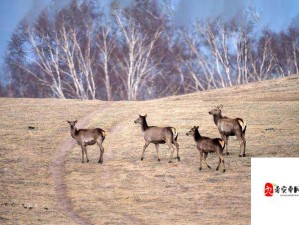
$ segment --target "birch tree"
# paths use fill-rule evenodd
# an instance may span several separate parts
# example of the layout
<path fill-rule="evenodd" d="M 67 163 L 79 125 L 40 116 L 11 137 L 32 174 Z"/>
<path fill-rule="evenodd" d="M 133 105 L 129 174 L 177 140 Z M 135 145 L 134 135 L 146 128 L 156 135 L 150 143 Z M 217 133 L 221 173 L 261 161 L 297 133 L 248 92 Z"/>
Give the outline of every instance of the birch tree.
<path fill-rule="evenodd" d="M 100 57 L 99 63 L 104 75 L 104 82 L 106 90 L 107 100 L 113 100 L 112 91 L 112 86 L 110 81 L 114 68 L 114 67 L 111 63 L 113 57 L 113 53 L 116 47 L 116 42 L 115 37 L 112 33 L 112 31 L 110 27 L 101 27 L 97 36 L 96 44 L 99 50 L 99 59 Z"/>
<path fill-rule="evenodd" d="M 264 31 L 264 35 L 258 43 L 258 49 L 255 54 L 255 51 L 250 51 L 249 54 L 249 62 L 252 69 L 251 73 L 252 75 L 251 77 L 256 81 L 258 81 L 268 79 L 272 72 L 273 66 L 275 60 L 273 55 L 272 52 L 271 45 L 272 37 L 270 33 L 266 31 Z"/>
<path fill-rule="evenodd" d="M 234 47 L 235 53 L 235 57 L 236 83 L 238 85 L 249 82 L 248 75 L 249 77 L 250 73 L 248 65 L 248 60 L 249 60 L 248 56 L 250 49 L 250 39 L 248 33 L 248 32 L 245 28 L 241 27 L 236 27 L 234 31 L 232 33 L 232 42 Z"/>
<path fill-rule="evenodd" d="M 94 62 L 96 57 L 93 43 L 95 28 L 91 17 L 85 11 L 78 9 L 78 5 L 72 5 L 59 14 L 56 18 L 59 23 L 54 23 L 49 20 L 46 11 L 41 15 L 37 23 L 29 25 L 28 24 L 22 27 L 26 39 L 23 48 L 25 52 L 23 61 L 16 61 L 15 65 L 34 78 L 34 81 L 50 89 L 54 96 L 60 98 L 64 98 L 69 97 L 83 99 L 96 99 L 96 87 L 94 79 Z M 80 27 L 77 21 L 72 21 L 74 12 L 80 13 L 83 18 L 80 22 Z M 34 69 L 38 66 L 39 70 Z"/>
<path fill-rule="evenodd" d="M 228 47 L 229 32 L 227 26 L 220 20 L 218 19 L 213 23 L 209 21 L 206 26 L 205 32 L 207 33 L 207 37 L 206 39 L 211 52 L 214 56 L 217 61 L 217 69 L 218 67 L 218 62 L 220 62 L 222 69 L 225 73 L 228 86 L 232 86 L 231 72 L 229 56 Z M 204 31 L 200 29 L 198 29 L 202 32 Z M 219 73 L 221 73 L 219 68 Z"/>
<path fill-rule="evenodd" d="M 153 35 L 149 37 L 148 35 L 142 32 L 139 25 L 130 14 L 126 16 L 119 10 L 115 10 L 113 14 L 116 20 L 119 29 L 124 39 L 124 49 L 122 53 L 122 57 L 120 61 L 123 72 L 124 70 L 126 84 L 125 85 L 127 96 L 129 100 L 136 100 L 138 95 L 139 89 L 143 81 L 149 78 L 153 79 L 154 77 L 159 75 L 158 63 L 154 60 L 151 54 L 157 46 L 155 45 L 157 41 L 160 37 L 163 31 L 162 28 L 158 29 Z"/>

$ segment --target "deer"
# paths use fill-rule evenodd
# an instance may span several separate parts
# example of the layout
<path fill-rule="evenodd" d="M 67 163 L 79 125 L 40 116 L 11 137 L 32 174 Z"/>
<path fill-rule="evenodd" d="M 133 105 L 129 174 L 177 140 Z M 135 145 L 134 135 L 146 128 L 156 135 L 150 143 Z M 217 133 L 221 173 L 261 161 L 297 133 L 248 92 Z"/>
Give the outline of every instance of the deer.
<path fill-rule="evenodd" d="M 218 130 L 221 136 L 225 143 L 225 151 L 226 155 L 229 155 L 228 148 L 228 142 L 229 136 L 236 136 L 240 144 L 239 158 L 240 157 L 245 157 L 246 155 L 245 150 L 246 144 L 245 131 L 246 133 L 247 123 L 241 118 L 230 118 L 223 116 L 222 115 L 221 110 L 223 107 L 223 105 L 218 105 L 220 106 L 217 106 L 208 113 L 213 116 L 214 122 L 218 128 Z"/>
<path fill-rule="evenodd" d="M 202 170 L 202 159 L 203 157 L 205 163 L 210 170 L 212 168 L 207 164 L 206 159 L 208 155 L 208 153 L 214 152 L 218 155 L 219 159 L 218 165 L 216 168 L 218 171 L 221 163 L 223 164 L 223 172 L 225 172 L 225 166 L 224 161 L 223 150 L 225 146 L 225 144 L 223 140 L 219 138 L 211 138 L 203 136 L 199 133 L 199 126 L 194 126 L 190 131 L 185 134 L 188 136 L 190 135 L 193 136 L 198 150 L 199 152 L 200 165 L 199 170 Z"/>
<path fill-rule="evenodd" d="M 177 153 L 177 160 L 180 161 L 179 150 L 179 145 L 177 141 L 178 135 L 178 133 L 174 127 L 166 127 L 148 126 L 146 119 L 147 115 L 143 116 L 139 115 L 139 116 L 134 122 L 135 124 L 139 124 L 141 125 L 141 129 L 144 135 L 145 145 L 144 145 L 141 157 L 141 161 L 143 161 L 145 153 L 146 148 L 152 143 L 155 144 L 158 161 L 160 161 L 159 152 L 159 144 L 167 144 L 171 152 L 170 157 L 168 163 L 172 163 L 173 156 L 174 150 L 174 146 L 176 147 Z"/>
<path fill-rule="evenodd" d="M 89 145 L 93 145 L 97 143 L 100 149 L 100 155 L 98 163 L 102 164 L 103 162 L 103 157 L 104 151 L 103 142 L 105 139 L 106 133 L 103 129 L 99 128 L 91 129 L 77 129 L 75 126 L 77 122 L 77 120 L 75 121 L 67 121 L 70 125 L 72 139 L 73 137 L 81 147 L 82 149 L 82 163 L 84 163 L 84 152 L 86 156 L 86 162 L 88 163 L 89 161 L 87 153 L 87 148 L 85 148 Z"/>

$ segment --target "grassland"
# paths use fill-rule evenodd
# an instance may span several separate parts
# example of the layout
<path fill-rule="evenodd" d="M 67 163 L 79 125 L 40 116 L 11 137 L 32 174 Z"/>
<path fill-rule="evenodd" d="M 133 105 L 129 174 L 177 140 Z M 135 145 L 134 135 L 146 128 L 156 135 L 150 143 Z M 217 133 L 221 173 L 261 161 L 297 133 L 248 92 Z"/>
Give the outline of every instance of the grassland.
<path fill-rule="evenodd" d="M 0 153 L 0 224 L 73 224 L 80 223 L 105 224 L 250 224 L 250 157 L 299 157 L 299 76 L 292 77 L 229 88 L 142 102 L 116 102 L 40 99 L 14 99 L 4 98 L 0 99 L 0 134 L 1 138 Z M 235 138 L 230 138 L 229 147 L 231 155 L 226 156 L 226 172 L 214 171 L 218 160 L 215 154 L 209 155 L 207 160 L 214 170 L 203 167 L 202 171 L 198 171 L 198 152 L 192 139 L 184 134 L 193 126 L 198 125 L 203 136 L 220 137 L 208 111 L 218 104 L 224 104 L 223 114 L 232 117 L 238 116 L 244 118 L 248 124 L 246 136 L 247 140 L 247 158 L 238 158 L 239 144 Z M 139 161 L 144 142 L 140 128 L 132 122 L 141 114 L 148 113 L 148 125 L 175 126 L 179 132 L 181 162 L 168 163 L 169 151 L 166 146 L 160 145 L 161 162 L 157 161 L 154 145 L 148 147 L 144 161 Z M 88 148 L 90 163 L 81 164 L 81 150 L 70 137 L 68 125 L 65 120 L 78 119 L 81 127 L 100 127 L 109 132 L 104 143 L 105 151 L 103 165 L 98 164 L 99 149 L 96 145 Z M 59 169 L 58 178 L 52 170 Z M 29 126 L 36 127 L 32 131 Z M 57 179 L 62 182 L 58 186 Z"/>

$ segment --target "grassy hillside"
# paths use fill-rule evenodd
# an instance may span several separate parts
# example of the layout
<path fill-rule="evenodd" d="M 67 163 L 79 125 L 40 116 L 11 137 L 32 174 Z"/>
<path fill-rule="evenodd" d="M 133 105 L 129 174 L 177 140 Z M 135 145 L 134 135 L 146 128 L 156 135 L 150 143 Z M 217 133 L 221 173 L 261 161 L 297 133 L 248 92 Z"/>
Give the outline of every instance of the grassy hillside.
<path fill-rule="evenodd" d="M 292 77 L 229 88 L 142 102 L 113 102 L 43 99 L 0 99 L 0 134 L 1 138 L 0 153 L 0 224 L 75 224 L 80 216 L 82 223 L 105 224 L 221 224 L 250 224 L 250 157 L 299 157 L 299 76 Z M 226 172 L 214 171 L 218 160 L 215 154 L 210 154 L 207 159 L 213 170 L 210 170 L 203 165 L 203 171 L 198 170 L 198 154 L 193 139 L 184 135 L 192 126 L 197 125 L 204 136 L 219 137 L 218 131 L 208 111 L 218 104 L 224 104 L 223 114 L 230 117 L 241 117 L 247 121 L 247 158 L 238 158 L 239 145 L 235 137 L 231 137 L 229 143 L 230 155 L 225 157 Z M 175 126 L 179 132 L 178 141 L 180 145 L 181 162 L 168 163 L 169 151 L 166 146 L 160 145 L 161 162 L 157 161 L 155 147 L 151 145 L 147 149 L 144 161 L 139 161 L 144 143 L 140 127 L 133 123 L 139 114 L 148 113 L 148 125 Z M 65 120 L 78 119 L 82 127 L 101 127 L 108 132 L 104 145 L 105 149 L 103 165 L 98 164 L 99 150 L 97 146 L 88 147 L 90 163 L 81 164 L 81 149 L 76 145 L 70 147 L 73 143 L 69 133 L 69 126 Z M 62 167 L 61 175 L 63 184 L 57 185 L 57 179 L 52 175 L 56 164 Z M 58 160 L 61 154 L 58 150 L 67 153 L 65 159 Z M 58 189 L 65 189 L 65 195 L 57 193 Z M 29 125 L 36 128 L 32 130 L 28 129 Z"/>

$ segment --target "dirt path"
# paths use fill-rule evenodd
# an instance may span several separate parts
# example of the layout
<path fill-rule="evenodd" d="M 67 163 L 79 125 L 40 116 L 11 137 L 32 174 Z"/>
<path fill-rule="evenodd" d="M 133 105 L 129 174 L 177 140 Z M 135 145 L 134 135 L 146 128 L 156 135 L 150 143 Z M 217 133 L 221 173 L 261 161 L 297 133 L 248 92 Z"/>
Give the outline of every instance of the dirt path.
<path fill-rule="evenodd" d="M 57 148 L 55 157 L 50 167 L 51 172 L 54 180 L 55 191 L 56 195 L 56 199 L 59 205 L 68 216 L 75 222 L 79 224 L 94 224 L 90 220 L 79 215 L 75 210 L 72 205 L 71 199 L 67 196 L 67 187 L 64 180 L 65 172 L 65 161 L 68 154 L 72 149 L 74 144 L 76 143 L 74 139 L 67 135 L 65 139 L 59 144 Z M 108 109 L 110 105 L 107 105 L 105 109 L 101 109 L 93 111 L 93 112 L 78 121 L 77 127 L 86 127 L 91 119 L 95 116 L 104 111 Z M 109 134 L 119 132 L 122 128 L 122 120 L 112 125 L 108 130 Z M 141 221 L 137 218 L 131 215 L 127 214 L 122 214 L 125 218 L 133 223 L 143 224 L 143 221 Z M 111 152 L 107 152 L 103 157 L 112 157 Z"/>
<path fill-rule="evenodd" d="M 57 201 L 60 206 L 69 217 L 74 221 L 79 224 L 93 224 L 89 219 L 81 217 L 73 208 L 71 203 L 71 199 L 67 196 L 67 187 L 64 181 L 65 167 L 65 161 L 68 154 L 71 150 L 76 142 L 69 135 L 58 145 L 55 157 L 50 168 L 50 170 L 53 176 Z M 85 117 L 79 120 L 77 126 L 82 127 L 86 126 L 91 119 L 102 111 L 104 111 L 101 109 L 94 111 Z"/>
<path fill-rule="evenodd" d="M 60 143 L 57 149 L 55 158 L 51 166 L 51 172 L 53 176 L 55 188 L 56 198 L 56 202 L 57 200 L 58 204 L 69 217 L 74 221 L 79 224 L 93 224 L 89 220 L 80 216 L 73 208 L 71 203 L 71 199 L 68 197 L 67 193 L 67 189 L 66 185 L 64 181 L 65 167 L 65 160 L 67 155 L 72 148 L 75 143 L 75 141 L 67 137 Z"/>

